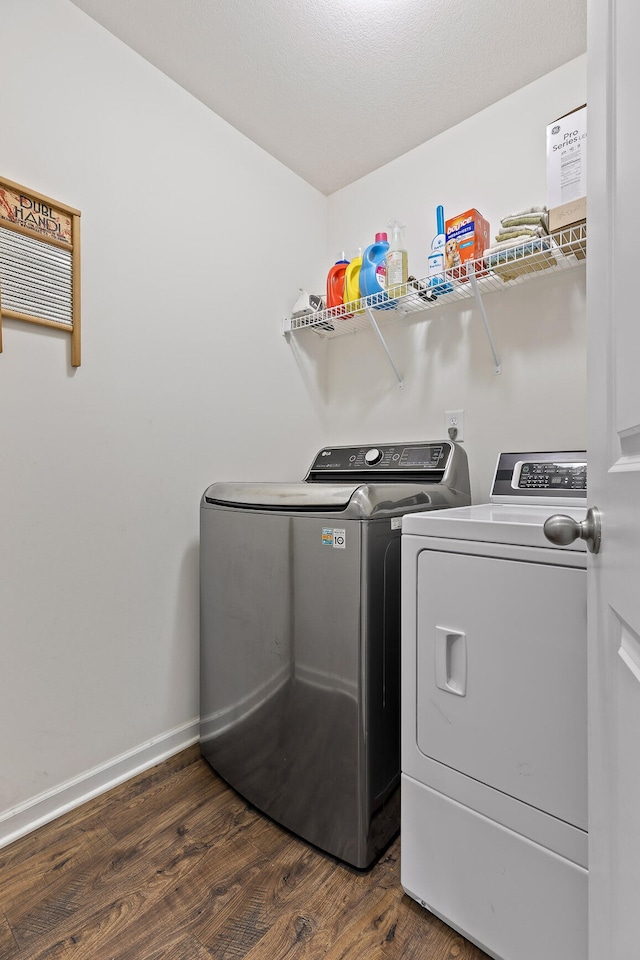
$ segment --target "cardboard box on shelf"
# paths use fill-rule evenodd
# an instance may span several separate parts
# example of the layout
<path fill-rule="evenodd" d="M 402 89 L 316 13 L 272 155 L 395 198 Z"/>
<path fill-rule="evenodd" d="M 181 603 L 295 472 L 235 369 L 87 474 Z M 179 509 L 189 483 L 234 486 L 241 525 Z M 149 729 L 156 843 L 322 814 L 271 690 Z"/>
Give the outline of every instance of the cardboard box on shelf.
<path fill-rule="evenodd" d="M 581 198 L 580 200 L 566 204 L 549 211 L 549 227 L 550 233 L 554 234 L 554 240 L 561 248 L 565 255 L 574 254 L 576 258 L 581 260 L 585 258 L 587 245 L 586 220 L 586 198 Z"/>
<path fill-rule="evenodd" d="M 456 280 L 467 281 L 465 265 L 467 261 L 481 258 L 490 244 L 490 225 L 475 208 L 473 208 L 456 217 L 447 220 L 445 226 L 446 241 L 445 246 L 445 268 L 452 271 L 452 275 Z M 484 271 L 477 273 L 478 277 L 486 275 Z"/>
<path fill-rule="evenodd" d="M 551 209 L 548 212 L 548 217 L 549 223 L 548 228 L 550 233 L 572 227 L 586 220 L 586 214 L 587 204 L 586 197 L 582 197 L 577 200 L 566 203 Z"/>
<path fill-rule="evenodd" d="M 553 232 L 578 223 L 586 218 L 587 166 L 587 106 L 583 105 L 547 125 L 547 205 L 549 212 L 549 231 Z"/>

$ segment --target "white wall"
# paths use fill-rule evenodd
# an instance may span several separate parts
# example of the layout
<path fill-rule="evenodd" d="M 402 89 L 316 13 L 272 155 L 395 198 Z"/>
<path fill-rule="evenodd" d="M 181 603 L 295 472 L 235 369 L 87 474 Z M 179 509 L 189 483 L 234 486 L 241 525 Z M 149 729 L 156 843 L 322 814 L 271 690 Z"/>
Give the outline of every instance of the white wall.
<path fill-rule="evenodd" d="M 407 384 L 401 392 L 372 333 L 325 343 L 309 332 L 287 342 L 278 333 L 301 285 L 317 291 L 335 250 L 362 245 L 394 215 L 406 221 L 411 271 L 424 276 L 437 202 L 452 214 L 475 204 L 495 225 L 506 212 L 544 200 L 544 131 L 547 121 L 585 100 L 583 57 L 326 200 L 64 0 L 2 0 L 3 55 L 0 59 L 0 85 L 5 89 L 0 174 L 82 210 L 83 365 L 71 371 L 67 335 L 5 320 L 0 370 L 0 447 L 2 451 L 0 629 L 3 668 L 0 674 L 0 844 L 90 793 L 186 744 L 197 732 L 198 504 L 203 488 L 215 479 L 298 479 L 323 443 L 440 438 L 444 408 L 463 407 L 475 499 L 485 499 L 496 452 L 517 446 L 578 447 L 585 443 L 584 282 L 581 271 L 490 298 L 487 305 L 503 360 L 503 374 L 495 378 L 479 320 L 471 308 L 452 306 L 398 323 L 387 335 Z"/>
<path fill-rule="evenodd" d="M 323 347 L 318 343 L 299 358 L 278 333 L 302 283 L 309 285 L 326 257 L 326 199 L 125 47 L 65 0 L 3 0 L 0 87 L 4 90 L 0 174 L 82 210 L 83 363 L 75 372 L 70 368 L 68 335 L 12 321 L 4 322 L 4 352 L 0 357 L 0 449 L 2 453 L 0 608 L 0 843 L 90 791 L 192 740 L 198 711 L 198 503 L 205 486 L 217 479 L 274 479 L 300 475 L 325 438 L 320 423 Z"/>
<path fill-rule="evenodd" d="M 581 268 L 556 277 L 543 277 L 513 290 L 485 297 L 485 306 L 502 361 L 502 375 L 496 376 L 479 314 L 471 301 L 433 309 L 385 328 L 385 337 L 405 381 L 404 390 L 397 389 L 395 377 L 372 331 L 330 341 L 330 376 L 325 414 L 334 442 L 365 442 L 441 438 L 445 409 L 465 409 L 465 438 L 475 502 L 487 500 L 496 456 L 502 450 L 541 449 L 580 449 L 586 445 L 585 271 Z M 586 57 L 580 57 L 337 193 L 329 197 L 329 252 L 365 247 L 394 217 L 405 223 L 410 273 L 424 278 L 432 238 L 436 232 L 435 208 L 441 202 L 448 218 L 475 206 L 490 221 L 493 237 L 507 213 L 546 202 L 546 123 L 586 101 Z M 392 126 L 382 129 L 380 134 L 392 136 Z"/>

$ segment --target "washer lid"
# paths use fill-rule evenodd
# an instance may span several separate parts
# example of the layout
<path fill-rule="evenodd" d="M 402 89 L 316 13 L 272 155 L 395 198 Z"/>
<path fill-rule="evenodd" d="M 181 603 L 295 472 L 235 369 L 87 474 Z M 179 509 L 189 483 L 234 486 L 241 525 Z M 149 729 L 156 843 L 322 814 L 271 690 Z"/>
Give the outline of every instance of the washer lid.
<path fill-rule="evenodd" d="M 249 509 L 297 511 L 341 511 L 345 509 L 361 484 L 312 484 L 304 482 L 289 483 L 269 482 L 219 482 L 210 486 L 205 492 L 204 499 L 206 503 L 211 504 Z"/>
<path fill-rule="evenodd" d="M 544 536 L 543 527 L 545 520 L 554 513 L 563 513 L 577 520 L 584 519 L 585 507 L 538 505 L 534 506 L 513 504 L 488 503 L 425 513 L 417 513 L 403 517 L 402 533 L 430 537 L 491 543 L 510 544 L 583 552 L 587 549 L 583 540 L 574 541 L 571 545 L 561 547 L 553 544 Z"/>

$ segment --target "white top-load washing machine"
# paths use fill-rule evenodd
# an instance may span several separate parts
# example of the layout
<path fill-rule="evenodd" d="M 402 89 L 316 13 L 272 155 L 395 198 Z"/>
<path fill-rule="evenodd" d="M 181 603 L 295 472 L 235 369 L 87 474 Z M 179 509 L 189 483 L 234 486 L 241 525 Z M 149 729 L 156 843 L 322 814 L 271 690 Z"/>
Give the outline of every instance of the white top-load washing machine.
<path fill-rule="evenodd" d="M 586 547 L 582 540 L 561 547 L 547 541 L 542 526 L 551 513 L 566 513 L 576 521 L 585 518 L 586 456 L 584 452 L 500 454 L 494 478 L 490 503 L 404 517 L 402 539 L 402 839 L 401 882 L 407 893 L 498 960 L 585 960 L 587 953 L 587 718 Z"/>

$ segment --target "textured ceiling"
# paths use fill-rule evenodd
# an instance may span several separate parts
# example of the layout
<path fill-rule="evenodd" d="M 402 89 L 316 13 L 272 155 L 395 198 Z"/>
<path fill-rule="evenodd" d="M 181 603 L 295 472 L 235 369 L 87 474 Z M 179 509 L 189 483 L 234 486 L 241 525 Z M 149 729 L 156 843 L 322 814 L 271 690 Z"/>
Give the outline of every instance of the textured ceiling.
<path fill-rule="evenodd" d="M 330 194 L 586 51 L 586 0 L 71 0 L 82 10 L 264 149 L 325 194 Z"/>

